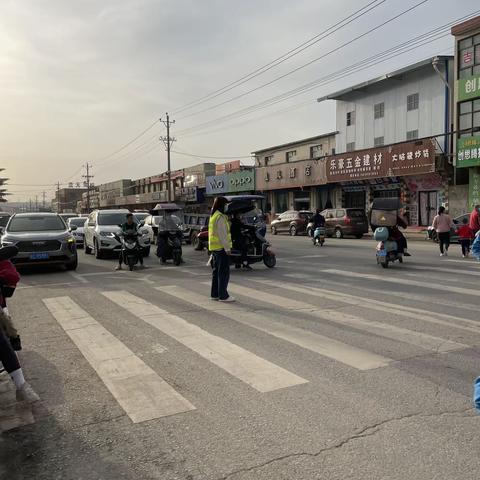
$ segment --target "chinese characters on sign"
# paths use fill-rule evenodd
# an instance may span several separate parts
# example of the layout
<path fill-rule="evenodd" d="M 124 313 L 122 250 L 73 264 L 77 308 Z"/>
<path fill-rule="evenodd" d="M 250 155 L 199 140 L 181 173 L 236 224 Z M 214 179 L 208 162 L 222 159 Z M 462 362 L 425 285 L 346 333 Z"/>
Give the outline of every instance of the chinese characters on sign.
<path fill-rule="evenodd" d="M 457 83 L 458 101 L 463 101 L 480 97 L 480 75 L 475 75 L 467 78 L 459 79 Z"/>
<path fill-rule="evenodd" d="M 469 208 L 473 208 L 476 205 L 480 204 L 480 168 L 478 167 L 476 168 L 471 168 L 469 171 L 469 199 L 468 197 L 469 204 Z"/>
<path fill-rule="evenodd" d="M 459 168 L 472 166 L 476 166 L 480 165 L 480 136 L 475 136 L 471 137 L 461 138 L 457 140 L 457 161 L 456 166 Z"/>
<path fill-rule="evenodd" d="M 413 143 L 407 143 L 367 150 L 353 152 L 352 156 L 336 156 L 327 158 L 326 174 L 329 182 L 360 180 L 372 178 L 410 175 L 433 172 L 435 168 L 435 150 L 431 141 L 421 141 Z"/>

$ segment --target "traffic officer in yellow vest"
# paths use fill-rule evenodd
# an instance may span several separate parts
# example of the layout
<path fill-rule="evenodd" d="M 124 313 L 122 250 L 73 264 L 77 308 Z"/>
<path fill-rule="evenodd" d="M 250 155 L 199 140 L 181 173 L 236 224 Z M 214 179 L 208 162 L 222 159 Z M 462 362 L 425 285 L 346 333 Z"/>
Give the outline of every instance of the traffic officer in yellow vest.
<path fill-rule="evenodd" d="M 226 197 L 217 197 L 214 201 L 209 222 L 209 227 L 208 231 L 209 237 L 209 250 L 213 257 L 213 264 L 211 294 L 211 299 L 223 302 L 232 302 L 236 300 L 229 295 L 227 290 L 230 273 L 230 261 L 229 256 L 231 252 L 232 244 L 229 221 L 227 215 L 224 214 L 227 201 Z"/>

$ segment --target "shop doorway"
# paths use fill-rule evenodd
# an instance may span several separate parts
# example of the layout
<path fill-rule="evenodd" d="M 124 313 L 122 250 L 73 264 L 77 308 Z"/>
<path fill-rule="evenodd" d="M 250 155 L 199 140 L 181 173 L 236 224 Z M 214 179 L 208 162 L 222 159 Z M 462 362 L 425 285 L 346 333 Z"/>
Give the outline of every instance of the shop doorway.
<path fill-rule="evenodd" d="M 310 192 L 308 191 L 295 191 L 294 194 L 294 208 L 296 211 L 305 210 L 310 210 Z"/>
<path fill-rule="evenodd" d="M 419 197 L 419 226 L 428 226 L 432 224 L 435 215 L 437 210 L 438 201 L 437 203 L 437 191 L 421 191 L 418 193 Z"/>
<path fill-rule="evenodd" d="M 345 192 L 345 208 L 359 208 L 366 209 L 366 191 L 361 191 Z"/>

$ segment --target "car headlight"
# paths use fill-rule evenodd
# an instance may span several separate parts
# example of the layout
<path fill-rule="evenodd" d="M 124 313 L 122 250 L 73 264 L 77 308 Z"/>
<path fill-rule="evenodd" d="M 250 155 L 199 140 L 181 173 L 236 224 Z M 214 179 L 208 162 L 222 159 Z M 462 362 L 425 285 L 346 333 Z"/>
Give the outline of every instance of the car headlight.
<path fill-rule="evenodd" d="M 75 242 L 75 239 L 72 237 L 68 237 L 66 240 L 68 244 L 71 244 Z"/>
<path fill-rule="evenodd" d="M 111 238 L 114 238 L 115 236 L 116 235 L 112 232 L 100 232 L 100 236 Z"/>

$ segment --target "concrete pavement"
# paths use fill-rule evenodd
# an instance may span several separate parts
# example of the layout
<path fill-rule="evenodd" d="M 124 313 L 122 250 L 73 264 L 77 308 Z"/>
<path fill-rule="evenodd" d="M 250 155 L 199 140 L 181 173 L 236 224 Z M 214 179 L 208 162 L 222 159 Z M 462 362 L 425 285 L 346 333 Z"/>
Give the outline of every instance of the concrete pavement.
<path fill-rule="evenodd" d="M 149 259 L 150 268 L 133 272 L 114 272 L 115 260 L 98 260 L 80 253 L 80 267 L 74 274 L 54 269 L 26 272 L 10 308 L 20 328 L 25 349 L 20 355 L 28 378 L 43 400 L 32 408 L 13 404 L 8 378 L 0 384 L 7 392 L 8 401 L 0 393 L 1 474 L 10 479 L 256 479 L 477 479 L 479 419 L 471 407 L 472 382 L 479 373 L 480 320 L 478 316 L 480 264 L 461 258 L 459 245 L 452 245 L 449 257 L 439 258 L 438 247 L 428 242 L 411 242 L 411 258 L 384 271 L 376 265 L 374 240 L 327 239 L 325 247 L 314 247 L 306 237 L 275 236 L 271 238 L 279 266 L 272 270 L 256 264 L 253 272 L 232 271 L 231 291 L 239 300 L 234 304 L 219 304 L 208 299 L 210 273 L 204 253 L 185 248 L 186 265 L 162 267 Z M 12 417 L 12 408 L 22 413 Z"/>

